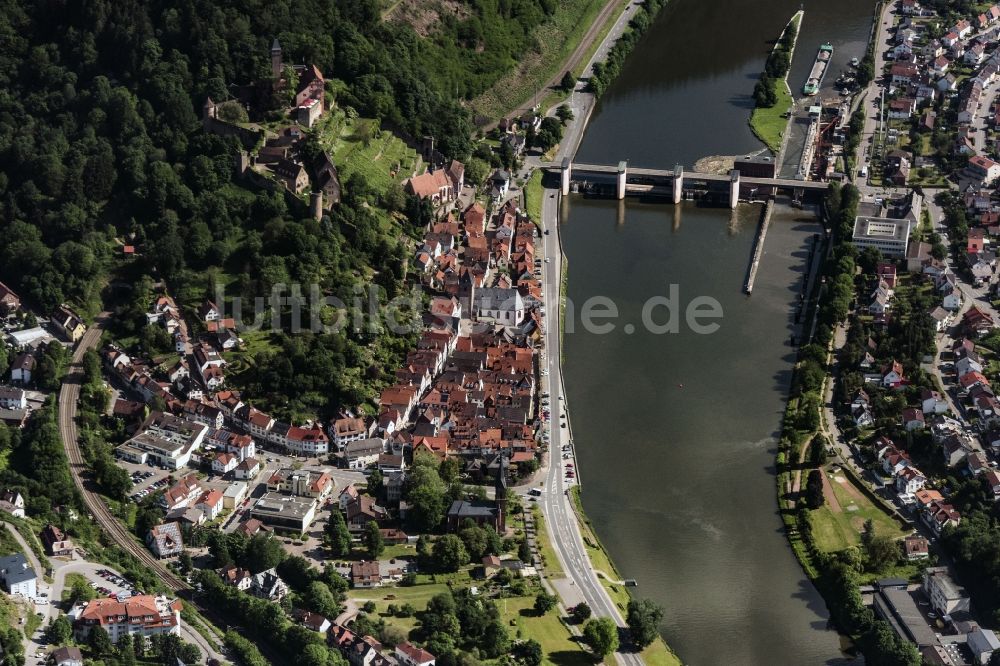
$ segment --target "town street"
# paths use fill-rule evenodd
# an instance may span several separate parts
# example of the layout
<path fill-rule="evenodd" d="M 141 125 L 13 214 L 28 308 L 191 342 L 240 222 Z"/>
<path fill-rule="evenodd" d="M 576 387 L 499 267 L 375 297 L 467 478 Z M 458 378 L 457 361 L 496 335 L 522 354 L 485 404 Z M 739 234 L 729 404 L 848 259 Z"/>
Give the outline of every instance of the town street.
<path fill-rule="evenodd" d="M 542 382 L 550 395 L 552 409 L 548 461 L 542 495 L 539 500 L 551 541 L 563 570 L 578 594 L 579 599 L 567 599 L 571 594 L 560 590 L 567 606 L 578 600 L 584 600 L 598 616 L 610 617 L 623 627 L 623 616 L 601 583 L 591 564 L 584 544 L 568 489 L 573 484 L 565 479 L 562 448 L 565 444 L 572 448 L 567 421 L 563 417 L 567 411 L 562 381 L 560 335 L 562 254 L 559 239 L 559 207 L 562 197 L 554 190 L 544 190 L 542 203 L 543 249 L 544 262 L 542 275 L 543 293 L 547 307 L 545 317 L 545 348 L 539 364 L 548 371 L 547 382 Z M 582 138 L 588 118 L 596 99 L 581 88 L 567 102 L 575 115 L 568 124 L 555 159 L 558 163 L 565 156 L 573 157 Z M 636 653 L 620 652 L 615 655 L 619 663 L 638 666 L 644 662 Z M 597 56 L 606 51 L 606 44 L 597 50 Z M 593 60 L 587 67 L 587 75 L 591 71 Z M 609 40 L 616 34 L 612 29 Z M 537 165 L 537 158 L 531 160 Z"/>

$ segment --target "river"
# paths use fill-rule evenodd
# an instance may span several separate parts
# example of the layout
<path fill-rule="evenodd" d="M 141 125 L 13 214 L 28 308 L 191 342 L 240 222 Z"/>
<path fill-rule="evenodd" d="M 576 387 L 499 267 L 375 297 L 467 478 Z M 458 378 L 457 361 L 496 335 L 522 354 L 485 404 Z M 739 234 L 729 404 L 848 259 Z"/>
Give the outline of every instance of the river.
<path fill-rule="evenodd" d="M 619 202 L 571 196 L 563 203 L 561 237 L 569 265 L 568 296 L 576 306 L 575 330 L 565 335 L 565 376 L 586 511 L 623 574 L 640 582 L 636 592 L 661 604 L 666 612 L 661 632 L 686 664 L 789 665 L 840 663 L 840 637 L 829 627 L 825 605 L 796 562 L 785 540 L 775 498 L 774 454 L 795 351 L 787 343 L 810 238 L 820 228 L 808 213 L 777 207 L 752 298 L 741 294 L 760 207 L 742 206 L 734 216 L 729 210 L 626 201 L 622 212 Z M 690 165 L 705 155 L 744 153 L 761 147 L 747 127 L 753 85 L 772 41 L 800 3 L 774 0 L 671 0 L 595 110 L 576 158 L 582 162 L 613 163 L 624 158 L 636 166 Z M 850 58 L 862 56 L 872 18 L 872 1 L 846 0 L 836 3 L 805 2 L 804 24 L 789 81 L 798 94 L 820 43 L 829 40 L 836 46 L 829 84 Z M 649 297 L 669 295 L 669 285 L 677 285 L 681 310 L 696 296 L 716 298 L 724 313 L 714 334 L 697 334 L 681 322 L 680 333 L 657 335 L 639 325 L 641 306 Z M 621 313 L 613 332 L 601 335 L 585 332 L 578 322 L 581 305 L 595 295 L 611 297 Z"/>

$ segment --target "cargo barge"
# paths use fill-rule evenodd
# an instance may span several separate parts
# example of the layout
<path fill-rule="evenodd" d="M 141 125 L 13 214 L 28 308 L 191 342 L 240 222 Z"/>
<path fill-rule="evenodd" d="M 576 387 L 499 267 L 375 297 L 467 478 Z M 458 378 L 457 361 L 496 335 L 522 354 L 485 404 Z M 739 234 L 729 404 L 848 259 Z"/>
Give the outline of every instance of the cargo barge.
<path fill-rule="evenodd" d="M 831 44 L 827 43 L 820 46 L 817 56 L 809 76 L 803 88 L 803 93 L 810 96 L 817 95 L 829 65 L 830 60 L 833 52 L 833 48 Z"/>

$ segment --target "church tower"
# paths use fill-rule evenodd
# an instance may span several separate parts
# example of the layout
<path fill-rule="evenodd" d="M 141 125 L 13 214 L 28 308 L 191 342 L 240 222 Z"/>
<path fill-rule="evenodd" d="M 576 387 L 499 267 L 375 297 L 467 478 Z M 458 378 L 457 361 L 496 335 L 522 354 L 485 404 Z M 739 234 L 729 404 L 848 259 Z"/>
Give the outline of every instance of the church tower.
<path fill-rule="evenodd" d="M 276 82 L 280 80 L 282 73 L 283 66 L 282 59 L 282 49 L 278 39 L 275 38 L 272 45 L 271 52 L 272 73 L 272 77 Z"/>
<path fill-rule="evenodd" d="M 495 504 L 497 512 L 497 531 L 502 537 L 505 532 L 506 526 L 506 509 L 508 489 L 507 478 L 507 468 L 508 460 L 506 456 L 501 454 L 497 471 L 497 475 L 495 481 Z"/>

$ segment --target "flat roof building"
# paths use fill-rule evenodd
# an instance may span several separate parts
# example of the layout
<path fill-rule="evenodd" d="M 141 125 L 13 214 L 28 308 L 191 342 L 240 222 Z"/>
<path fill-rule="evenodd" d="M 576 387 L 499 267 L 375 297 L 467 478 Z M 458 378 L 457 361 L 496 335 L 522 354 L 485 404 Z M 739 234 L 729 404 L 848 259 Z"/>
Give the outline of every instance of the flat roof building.
<path fill-rule="evenodd" d="M 912 224 L 906 219 L 893 219 L 877 217 L 858 216 L 855 221 L 855 225 L 852 240 L 857 249 L 874 248 L 880 251 L 883 255 L 893 257 L 901 257 L 905 256 Z"/>
<path fill-rule="evenodd" d="M 923 647 L 938 644 L 938 639 L 934 631 L 923 616 L 911 592 L 895 587 L 881 589 L 874 599 L 874 605 L 876 614 L 890 624 L 896 634 L 905 640 L 913 642 L 919 647 Z"/>
<path fill-rule="evenodd" d="M 150 460 L 159 466 L 175 470 L 189 465 L 192 453 L 199 448 L 208 429 L 206 425 L 190 421 L 162 412 L 153 412 L 144 423 L 139 433 L 116 449 L 119 456 L 140 464 Z"/>
<path fill-rule="evenodd" d="M 291 496 L 267 491 L 251 508 L 251 516 L 266 525 L 279 529 L 300 532 L 305 532 L 315 519 L 316 502 L 313 498 Z"/>

